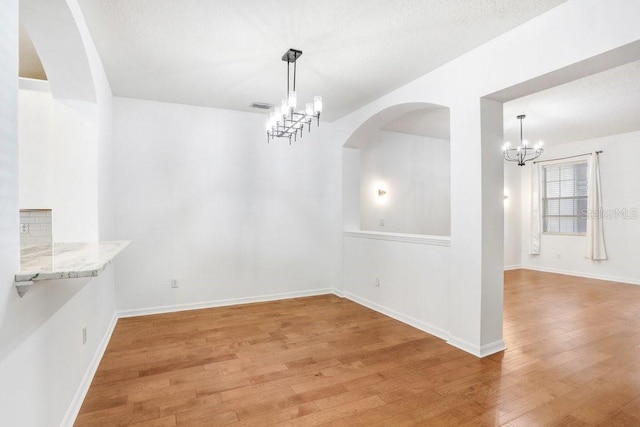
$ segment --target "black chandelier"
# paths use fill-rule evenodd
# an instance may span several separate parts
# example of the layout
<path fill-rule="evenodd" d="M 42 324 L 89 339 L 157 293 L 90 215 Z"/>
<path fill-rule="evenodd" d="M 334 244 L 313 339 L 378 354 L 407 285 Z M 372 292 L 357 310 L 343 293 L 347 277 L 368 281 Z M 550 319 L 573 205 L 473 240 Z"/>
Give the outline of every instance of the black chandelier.
<path fill-rule="evenodd" d="M 527 116 L 518 114 L 517 118 L 520 122 L 520 145 L 514 148 L 510 148 L 509 142 L 507 142 L 502 146 L 505 160 L 517 162 L 518 166 L 524 166 L 525 162 L 533 160 L 539 157 L 542 153 L 544 151 L 542 147 L 543 143 L 542 140 L 532 147 L 530 147 L 527 140 L 523 139 L 522 124 L 523 119 Z"/>
<path fill-rule="evenodd" d="M 312 120 L 315 118 L 319 127 L 319 120 L 322 109 L 322 96 L 314 96 L 313 104 L 307 103 L 304 110 L 296 110 L 297 106 L 296 79 L 296 61 L 302 55 L 302 51 L 294 49 L 289 49 L 282 57 L 283 61 L 287 62 L 287 98 L 282 100 L 280 106 L 276 106 L 275 111 L 271 113 L 266 123 L 266 129 L 268 142 L 276 137 L 284 138 L 288 138 L 291 145 L 291 139 L 297 140 L 298 133 L 302 137 L 304 127 L 306 124 L 310 133 Z M 293 90 L 290 90 L 290 69 L 293 62 Z"/>

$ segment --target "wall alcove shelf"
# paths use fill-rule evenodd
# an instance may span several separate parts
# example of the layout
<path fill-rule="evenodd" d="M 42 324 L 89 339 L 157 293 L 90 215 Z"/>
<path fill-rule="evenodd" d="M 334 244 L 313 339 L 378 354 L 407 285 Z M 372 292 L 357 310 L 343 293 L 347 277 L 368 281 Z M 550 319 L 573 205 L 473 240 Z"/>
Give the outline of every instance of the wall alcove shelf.
<path fill-rule="evenodd" d="M 102 242 L 90 242 L 54 243 L 50 245 L 31 245 L 21 249 L 21 271 L 15 275 L 15 285 L 20 296 L 22 296 L 38 282 L 50 280 L 71 279 L 75 278 L 94 277 L 98 276 L 112 260 L 117 255 L 128 245 L 131 241 L 104 241 Z"/>

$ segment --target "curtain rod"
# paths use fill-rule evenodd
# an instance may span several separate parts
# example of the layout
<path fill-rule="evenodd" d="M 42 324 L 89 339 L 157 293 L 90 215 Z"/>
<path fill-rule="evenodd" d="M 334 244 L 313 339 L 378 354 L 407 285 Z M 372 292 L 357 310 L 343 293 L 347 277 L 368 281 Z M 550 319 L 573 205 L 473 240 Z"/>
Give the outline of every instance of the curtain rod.
<path fill-rule="evenodd" d="M 590 152 L 589 153 L 585 153 L 576 155 L 569 156 L 558 158 L 550 159 L 539 161 L 535 161 L 533 162 L 534 164 L 539 163 L 551 161 L 554 161 L 568 159 L 577 157 L 581 157 L 587 155 L 591 155 L 594 153 Z M 597 154 L 599 154 L 603 152 L 602 150 L 599 150 L 594 152 Z"/>

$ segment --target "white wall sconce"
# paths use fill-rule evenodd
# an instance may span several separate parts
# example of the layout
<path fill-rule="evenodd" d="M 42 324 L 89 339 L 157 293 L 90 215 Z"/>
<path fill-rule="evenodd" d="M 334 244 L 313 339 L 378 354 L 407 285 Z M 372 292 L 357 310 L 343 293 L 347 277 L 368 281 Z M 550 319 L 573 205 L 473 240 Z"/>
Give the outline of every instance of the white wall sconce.
<path fill-rule="evenodd" d="M 380 182 L 375 183 L 373 187 L 374 193 L 374 198 L 375 202 L 379 205 L 385 205 L 388 200 L 388 191 L 387 184 L 384 182 L 378 181 Z"/>

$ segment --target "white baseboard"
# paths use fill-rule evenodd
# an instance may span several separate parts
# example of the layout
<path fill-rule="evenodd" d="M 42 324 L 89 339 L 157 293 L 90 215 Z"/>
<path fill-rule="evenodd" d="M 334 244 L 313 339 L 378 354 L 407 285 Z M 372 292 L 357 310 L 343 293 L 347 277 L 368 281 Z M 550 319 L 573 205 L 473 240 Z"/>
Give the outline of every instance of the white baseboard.
<path fill-rule="evenodd" d="M 345 292 L 344 290 L 340 290 L 336 288 L 333 288 L 332 291 L 333 294 L 341 298 L 344 298 L 345 296 Z"/>
<path fill-rule="evenodd" d="M 480 353 L 479 357 L 485 357 L 502 351 L 506 350 L 506 346 L 505 341 L 501 339 L 491 343 L 480 346 Z"/>
<path fill-rule="evenodd" d="M 138 309 L 122 310 L 118 312 L 118 317 L 122 318 L 175 312 L 199 309 L 219 307 L 234 305 L 273 301 L 294 298 L 331 294 L 335 293 L 335 289 L 331 288 L 323 288 L 307 291 L 299 291 L 264 295 L 252 297 L 245 297 L 208 301 L 204 302 L 180 304 L 168 306 L 161 306 L 144 308 Z"/>
<path fill-rule="evenodd" d="M 449 335 L 448 331 L 417 319 L 371 301 L 348 292 L 344 292 L 344 297 L 368 308 L 386 315 L 397 320 L 414 327 L 427 333 L 435 336 L 444 340 L 448 339 Z"/>
<path fill-rule="evenodd" d="M 640 285 L 640 280 L 621 277 L 598 274 L 585 273 L 583 272 L 537 266 L 529 265 L 524 265 L 519 268 L 530 270 L 553 273 L 572 276 L 588 278 L 600 280 L 610 281 L 636 285 Z"/>
<path fill-rule="evenodd" d="M 524 268 L 520 265 L 510 265 L 508 266 L 504 266 L 504 271 L 514 270 Z"/>
<path fill-rule="evenodd" d="M 478 346 L 456 337 L 450 336 L 447 343 L 475 356 L 482 358 L 501 351 L 507 349 L 503 340 L 499 340 L 491 343 L 480 346 Z"/>
<path fill-rule="evenodd" d="M 344 297 L 364 306 L 393 318 L 444 340 L 449 344 L 478 357 L 482 358 L 506 349 L 504 341 L 500 340 L 481 346 L 477 346 L 460 339 L 451 336 L 448 331 L 417 319 L 410 316 L 405 315 L 394 310 L 348 292 L 344 292 Z"/>
<path fill-rule="evenodd" d="M 105 333 L 102 338 L 98 346 L 75 394 L 70 404 L 60 425 L 63 426 L 73 426 L 90 386 L 94 376 L 102 359 L 115 328 L 118 318 L 117 314 L 115 311 Z"/>

